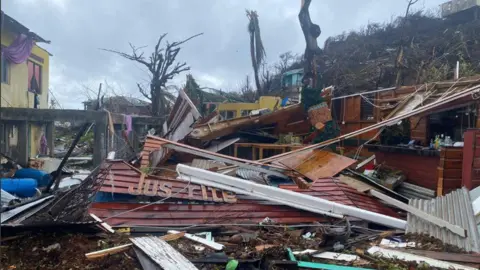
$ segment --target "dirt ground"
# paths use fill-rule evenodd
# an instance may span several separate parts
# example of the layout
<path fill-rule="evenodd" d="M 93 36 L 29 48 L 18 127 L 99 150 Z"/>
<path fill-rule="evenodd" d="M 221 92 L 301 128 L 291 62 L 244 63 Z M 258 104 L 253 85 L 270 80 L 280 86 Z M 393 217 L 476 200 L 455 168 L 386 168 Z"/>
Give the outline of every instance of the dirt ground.
<path fill-rule="evenodd" d="M 0 270 L 18 270 L 51 269 L 61 270 L 80 269 L 110 269 L 129 270 L 142 269 L 132 249 L 125 253 L 116 254 L 102 259 L 92 260 L 87 260 L 84 254 L 94 251 L 119 245 L 129 243 L 128 236 L 122 235 L 113 235 L 106 238 L 100 237 L 93 235 L 71 234 L 62 234 L 48 233 L 50 234 L 30 235 L 10 241 L 2 242 Z M 50 251 L 47 247 L 52 245 L 56 245 Z"/>
<path fill-rule="evenodd" d="M 0 270 L 14 270 L 47 269 L 63 270 L 86 269 L 118 269 L 141 270 L 142 268 L 136 257 L 135 253 L 132 248 L 126 252 L 113 255 L 101 259 L 87 260 L 85 254 L 90 252 L 130 243 L 128 234 L 84 234 L 76 233 L 70 234 L 48 233 L 26 235 L 20 238 L 2 242 L 0 253 Z M 287 230 L 276 228 L 276 229 L 252 231 L 243 234 L 219 236 L 215 237 L 215 241 L 225 245 L 224 251 L 226 256 L 240 260 L 254 260 L 258 261 L 263 259 L 288 260 L 286 249 L 288 247 L 293 250 L 318 249 L 328 246 L 323 236 L 319 233 L 308 239 L 303 238 L 304 230 Z M 345 262 L 322 260 L 314 258 L 309 255 L 297 256 L 298 260 L 360 267 L 364 268 L 397 270 L 424 269 L 435 269 L 428 266 L 394 260 L 379 259 L 365 254 L 365 250 L 372 245 L 376 245 L 381 239 L 375 241 L 358 243 L 341 252 L 359 255 L 361 259 L 350 263 Z M 215 251 L 208 248 L 198 249 L 200 245 L 185 238 L 182 238 L 168 243 L 190 260 L 197 259 L 207 256 Z M 439 241 L 429 237 L 414 235 L 408 235 L 404 238 L 421 243 L 422 248 L 428 250 L 455 252 L 455 248 L 444 245 Z M 205 265 L 198 265 L 199 269 L 224 269 L 222 265 Z M 258 248 L 265 245 L 264 249 Z"/>

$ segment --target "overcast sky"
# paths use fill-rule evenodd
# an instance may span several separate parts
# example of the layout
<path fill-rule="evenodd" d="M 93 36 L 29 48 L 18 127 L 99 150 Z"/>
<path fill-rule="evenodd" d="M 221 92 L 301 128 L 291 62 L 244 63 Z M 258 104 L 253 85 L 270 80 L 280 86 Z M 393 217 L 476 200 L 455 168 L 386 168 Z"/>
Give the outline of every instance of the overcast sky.
<path fill-rule="evenodd" d="M 288 51 L 299 53 L 303 52 L 305 44 L 297 18 L 301 0 L 119 0 L 11 0 L 2 2 L 2 10 L 47 40 L 51 40 L 51 44 L 39 44 L 52 54 L 50 65 L 50 89 L 64 108 L 81 108 L 81 102 L 86 99 L 84 86 L 97 90 L 99 82 L 107 81 L 118 93 L 141 97 L 137 90 L 136 82 L 145 83 L 148 77 L 144 67 L 98 48 L 106 48 L 129 52 L 129 42 L 138 46 L 149 46 L 144 49 L 147 56 L 151 51 L 156 41 L 162 33 L 168 33 L 167 37 L 168 41 L 176 41 L 201 32 L 205 34 L 184 44 L 177 60 L 188 62 L 191 67 L 191 72 L 201 86 L 228 89 L 235 88 L 252 69 L 249 54 L 249 39 L 245 9 L 252 9 L 258 11 L 262 37 L 267 54 L 267 62 L 272 63 L 277 60 L 279 54 Z M 364 26 L 370 22 L 387 22 L 404 13 L 408 0 L 313 0 L 310 10 L 312 20 L 321 26 L 320 45 L 327 37 Z M 445 0 L 421 0 L 415 5 L 415 9 L 436 9 Z M 179 85 L 184 82 L 186 74 L 182 74 L 172 82 Z"/>

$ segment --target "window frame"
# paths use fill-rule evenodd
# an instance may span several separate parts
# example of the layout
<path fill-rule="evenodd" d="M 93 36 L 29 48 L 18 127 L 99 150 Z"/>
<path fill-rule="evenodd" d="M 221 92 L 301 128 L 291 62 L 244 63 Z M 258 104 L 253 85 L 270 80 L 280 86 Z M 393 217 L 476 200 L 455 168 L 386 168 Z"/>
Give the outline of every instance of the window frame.
<path fill-rule="evenodd" d="M 31 83 L 30 85 L 31 80 L 28 66 L 31 62 L 33 66 L 33 73 L 35 77 L 35 67 L 38 66 L 39 68 L 39 78 L 37 79 L 37 83 L 39 88 L 37 94 L 40 95 L 41 95 L 43 91 L 42 86 L 42 82 L 43 66 L 40 64 L 36 62 L 29 59 L 27 61 L 27 73 L 28 78 L 27 85 L 28 85 L 27 90 L 32 93 L 36 93 L 30 89 L 31 85 Z"/>
<path fill-rule="evenodd" d="M 364 97 L 360 96 L 360 120 L 363 121 L 375 121 L 375 110 L 376 112 L 375 106 L 366 101 L 363 97 L 370 100 L 371 101 L 376 97 L 375 93 L 370 93 L 372 94 L 362 94 L 363 96 Z M 371 112 L 371 116 L 370 114 L 366 115 L 365 108 L 369 108 L 369 112 Z M 374 102 L 375 101 L 371 102 L 374 103 Z M 371 119 L 369 118 L 370 116 L 371 118 Z"/>
<path fill-rule="evenodd" d="M 10 83 L 11 64 L 6 58 L 5 56 L 1 55 L 0 60 L 1 61 L 0 66 L 1 64 L 0 73 L 1 71 L 0 77 L 0 81 L 1 83 L 9 85 Z M 4 78 L 4 72 L 6 73 L 5 76 L 5 81 Z"/>

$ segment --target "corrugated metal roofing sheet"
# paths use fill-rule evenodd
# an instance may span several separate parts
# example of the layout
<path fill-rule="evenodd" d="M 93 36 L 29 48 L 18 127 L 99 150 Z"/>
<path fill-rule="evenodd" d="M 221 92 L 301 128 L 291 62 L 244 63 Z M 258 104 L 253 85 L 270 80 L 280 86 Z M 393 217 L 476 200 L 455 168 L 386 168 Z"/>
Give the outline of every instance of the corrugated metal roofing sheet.
<path fill-rule="evenodd" d="M 143 226 L 153 225 L 164 226 L 192 225 L 197 224 L 218 224 L 241 223 L 259 223 L 267 217 L 281 224 L 287 224 L 321 222 L 327 221 L 328 219 L 315 214 L 291 208 L 286 206 L 256 204 L 256 202 L 228 204 L 224 203 L 210 204 L 180 204 L 176 202 L 171 203 L 157 204 L 152 205 L 112 218 L 107 221 L 111 226 L 126 226 L 130 225 Z M 133 209 L 143 206 L 146 204 L 134 203 L 94 203 L 89 211 L 102 219 Z"/>
<path fill-rule="evenodd" d="M 236 171 L 236 175 L 244 179 L 252 181 L 260 184 L 264 184 L 267 183 L 268 179 L 267 175 L 264 173 L 256 171 L 250 169 L 242 168 L 238 168 Z"/>
<path fill-rule="evenodd" d="M 412 233 L 427 234 L 443 241 L 444 243 L 454 245 L 469 251 L 480 252 L 480 235 L 476 224 L 469 192 L 465 187 L 454 191 L 444 196 L 429 200 L 414 199 L 410 200 L 409 205 L 413 206 L 426 212 L 467 230 L 467 237 L 463 238 L 458 235 L 453 233 L 446 229 L 425 221 L 409 213 L 407 218 L 408 224 L 407 232 Z"/>
<path fill-rule="evenodd" d="M 214 191 L 217 199 L 213 198 L 213 190 L 205 186 L 207 196 L 205 198 L 202 186 L 173 179 L 145 175 L 144 182 L 148 181 L 147 196 L 165 197 L 161 192 L 154 194 L 153 190 L 167 183 L 172 191 L 171 199 L 161 204 L 156 204 L 109 219 L 108 223 L 115 226 L 128 225 L 160 225 L 164 226 L 171 225 L 179 225 L 235 223 L 261 222 L 266 216 L 282 224 L 307 223 L 328 220 L 323 216 L 262 200 L 243 195 L 229 194 L 236 202 L 221 200 L 224 194 L 218 190 Z M 333 179 L 322 179 L 315 182 L 309 190 L 300 190 L 295 186 L 283 185 L 282 188 L 304 193 L 324 199 L 395 217 L 399 217 L 394 211 L 375 200 Z M 110 193 L 130 194 L 129 188 L 138 192 L 138 184 L 141 178 L 141 172 L 123 161 L 112 161 L 109 174 L 99 191 Z M 144 196 L 138 198 L 138 202 L 97 202 L 93 204 L 89 211 L 103 219 L 144 205 L 139 200 L 145 200 Z M 183 189 L 188 185 L 188 189 Z"/>
<path fill-rule="evenodd" d="M 287 167 L 288 168 L 293 169 L 306 176 L 314 181 L 321 178 L 332 177 L 341 171 L 355 163 L 357 161 L 331 152 L 319 150 L 311 150 L 293 155 L 290 157 L 274 163 L 278 163 Z"/>
<path fill-rule="evenodd" d="M 194 167 L 203 169 L 207 169 L 222 167 L 223 167 L 227 165 L 225 163 L 213 160 L 201 159 L 193 159 L 191 166 Z"/>
<path fill-rule="evenodd" d="M 314 182 L 309 189 L 301 189 L 294 185 L 280 185 L 280 188 L 287 189 L 293 191 L 339 203 L 346 205 L 351 206 L 378 213 L 398 218 L 399 216 L 396 212 L 381 203 L 376 199 L 358 191 L 336 179 L 332 178 L 327 178 L 323 179 L 320 179 Z"/>
<path fill-rule="evenodd" d="M 397 192 L 406 197 L 410 199 L 431 199 L 435 197 L 435 191 L 430 189 L 425 188 L 420 186 L 409 183 L 404 182 L 397 188 Z"/>
<path fill-rule="evenodd" d="M 55 196 L 51 195 L 46 197 L 45 197 L 31 202 L 21 206 L 19 206 L 15 208 L 8 211 L 2 212 L 0 217 L 0 221 L 2 224 L 7 221 L 21 213 L 34 209 L 38 211 L 41 208 L 35 207 L 39 205 L 45 206 L 45 205 Z M 30 211 L 29 213 L 28 211 L 26 215 L 29 215 Z"/>
<path fill-rule="evenodd" d="M 135 196 L 137 195 L 155 197 L 166 197 L 168 193 L 171 198 L 192 200 L 197 201 L 209 201 L 207 202 L 219 201 L 223 195 L 222 191 L 205 187 L 191 183 L 190 184 L 185 182 L 170 178 L 154 176 L 145 174 L 142 179 L 142 172 L 123 161 L 110 161 L 111 166 L 108 172 L 104 174 L 105 179 L 99 191 L 107 193 L 111 193 L 126 194 Z"/>

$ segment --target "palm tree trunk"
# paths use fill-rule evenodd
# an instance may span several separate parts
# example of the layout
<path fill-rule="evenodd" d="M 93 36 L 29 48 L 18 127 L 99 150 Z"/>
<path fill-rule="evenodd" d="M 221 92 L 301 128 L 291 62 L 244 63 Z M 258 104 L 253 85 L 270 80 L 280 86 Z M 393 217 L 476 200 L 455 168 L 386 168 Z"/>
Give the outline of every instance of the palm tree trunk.
<path fill-rule="evenodd" d="M 256 62 L 255 51 L 254 33 L 252 32 L 250 32 L 250 45 L 251 59 L 254 72 L 254 77 L 258 95 L 259 97 L 261 94 L 261 88 L 259 80 L 258 71 L 258 67 Z"/>

